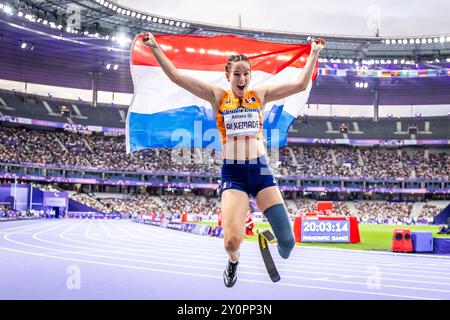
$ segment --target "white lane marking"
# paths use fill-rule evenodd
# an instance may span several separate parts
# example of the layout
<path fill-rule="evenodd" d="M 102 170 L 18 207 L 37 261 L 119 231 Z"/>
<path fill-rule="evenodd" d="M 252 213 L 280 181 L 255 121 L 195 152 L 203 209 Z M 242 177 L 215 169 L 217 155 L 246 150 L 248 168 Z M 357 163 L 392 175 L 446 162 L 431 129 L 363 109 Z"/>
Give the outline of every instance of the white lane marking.
<path fill-rule="evenodd" d="M 42 234 L 49 231 L 49 230 L 53 230 L 61 226 L 57 226 L 41 231 L 37 232 L 32 236 L 37 240 L 43 240 L 36 237 L 38 234 Z M 350 284 L 365 285 L 365 284 L 351 282 L 339 281 L 330 280 L 329 282 L 333 282 L 344 283 Z M 67 233 L 75 228 L 82 223 L 79 223 L 62 232 L 62 234 Z M 424 290 L 440 292 L 450 292 L 445 290 L 429 289 L 421 289 Z M 292 276 L 287 276 L 285 277 L 300 279 L 309 280 L 309 278 L 305 278 Z M 134 259 L 118 259 L 121 260 L 126 260 L 130 261 L 145 262 L 145 261 Z M 59 251 L 73 254 L 75 252 L 71 251 L 59 250 Z M 389 287 L 402 288 L 410 288 L 412 287 L 391 286 Z M 81 254 L 84 255 L 93 256 L 102 257 L 98 255 L 87 254 Z M 258 273 L 242 272 L 244 273 L 260 275 Z M 39 247 L 35 246 L 23 243 L 25 245 L 33 247 Z M 206 268 L 202 269 L 215 270 L 219 269 Z M 6 234 L 4 237 L 5 239 L 10 240 Z M 11 232 L 10 234 L 18 233 L 17 231 L 15 232 Z M 54 243 L 49 241 L 44 240 L 45 242 Z M 72 247 L 76 247 L 83 248 L 78 246 L 70 246 Z M 168 265 L 174 265 L 172 264 L 165 264 Z M 111 258 L 108 255 L 107 258 Z M 417 287 L 412 289 L 418 289 Z M 92 224 L 90 222 L 89 226 Z M 17 241 L 12 241 L 17 243 Z M 42 246 L 38 248 L 43 248 Z M 85 235 L 87 234 L 85 231 Z M 55 244 L 61 245 L 57 243 Z M 65 226 L 68 224 L 64 225 Z"/>
<path fill-rule="evenodd" d="M 0 247 L 0 249 L 31 255 L 51 258 L 52 259 L 89 263 L 99 265 L 104 265 L 124 268 L 138 270 L 144 270 L 148 271 L 182 275 L 186 275 L 207 278 L 222 279 L 222 276 L 215 276 L 209 275 L 167 270 L 125 265 L 114 263 L 109 263 L 90 260 L 64 257 L 53 256 L 40 253 L 36 253 L 27 251 L 11 249 L 10 248 Z M 281 283 L 279 282 L 275 284 L 273 282 L 245 279 L 240 279 L 241 282 L 246 282 L 262 284 L 273 286 L 280 286 L 293 287 L 322 290 L 338 292 L 353 293 L 365 294 L 378 296 L 410 299 L 429 300 L 441 300 L 435 298 L 403 295 L 383 293 L 362 291 L 343 289 L 314 286 L 308 286 L 295 284 Z"/>
<path fill-rule="evenodd" d="M 91 256 L 115 260 L 124 261 L 139 262 L 137 263 L 152 264 L 189 268 L 193 268 L 220 272 L 221 269 L 205 267 L 196 265 L 194 268 L 192 265 L 170 263 L 153 261 L 151 262 L 146 260 L 136 259 L 122 258 L 115 256 L 108 256 L 81 252 L 77 252 L 76 255 Z M 411 287 L 407 286 L 397 286 L 384 284 L 384 287 L 408 289 L 437 292 L 443 292 L 450 293 L 450 290 Z M 44 233 L 55 228 L 52 228 L 35 233 L 33 236 L 34 239 L 47 243 L 60 245 L 62 244 L 52 241 L 48 241 L 37 237 L 38 234 Z M 327 280 L 327 282 L 334 283 L 340 283 L 354 285 L 366 285 L 365 281 L 363 283 L 335 280 Z M 287 278 L 305 280 L 310 280 L 310 278 L 295 276 L 289 276 L 285 275 L 284 277 Z M 79 226 L 81 222 L 69 228 L 60 234 L 61 235 L 69 232 Z M 261 273 L 241 271 L 242 273 L 260 276 L 266 274 L 262 271 Z M 88 248 L 79 246 L 69 245 L 63 245 L 63 246 L 81 249 L 88 249 Z M 183 262 L 189 262 L 192 260 L 186 259 L 173 258 Z M 59 251 L 71 254 L 75 254 L 74 251 L 59 250 Z M 160 255 L 147 255 L 149 257 L 158 259 Z M 93 250 L 101 252 L 105 252 L 104 250 L 94 249 Z M 29 246 L 43 248 L 38 246 L 28 245 Z M 323 280 L 328 278 L 320 278 Z M 91 222 L 88 227 L 91 226 Z"/>

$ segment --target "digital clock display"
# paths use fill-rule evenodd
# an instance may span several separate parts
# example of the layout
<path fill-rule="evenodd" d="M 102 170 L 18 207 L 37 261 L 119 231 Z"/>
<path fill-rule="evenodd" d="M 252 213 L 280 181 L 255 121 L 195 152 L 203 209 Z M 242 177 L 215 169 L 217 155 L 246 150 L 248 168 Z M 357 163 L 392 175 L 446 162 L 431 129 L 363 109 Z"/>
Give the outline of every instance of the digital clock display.
<path fill-rule="evenodd" d="M 302 220 L 301 231 L 301 242 L 342 242 L 346 243 L 350 242 L 350 225 L 349 220 Z"/>

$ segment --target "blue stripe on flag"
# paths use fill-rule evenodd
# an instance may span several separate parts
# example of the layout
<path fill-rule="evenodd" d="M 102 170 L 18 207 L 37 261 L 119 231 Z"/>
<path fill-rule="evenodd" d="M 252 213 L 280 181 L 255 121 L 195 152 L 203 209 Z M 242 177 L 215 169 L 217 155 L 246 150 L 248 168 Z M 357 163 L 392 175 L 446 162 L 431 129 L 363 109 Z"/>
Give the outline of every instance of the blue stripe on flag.
<path fill-rule="evenodd" d="M 296 118 L 290 114 L 283 110 L 284 105 L 273 105 L 272 109 L 268 112 L 265 112 L 263 125 L 264 131 L 263 131 L 266 142 L 268 147 L 282 147 L 287 145 L 287 136 L 289 128 Z"/>
<path fill-rule="evenodd" d="M 183 148 L 192 147 L 221 149 L 220 137 L 218 132 L 212 110 L 206 110 L 202 107 L 194 106 L 190 106 L 152 114 L 141 114 L 131 112 L 129 116 L 129 132 L 130 150 L 131 152 L 143 149 L 152 148 Z"/>
<path fill-rule="evenodd" d="M 129 113 L 129 139 L 131 152 L 151 148 L 189 148 L 189 147 L 222 149 L 220 139 L 219 133 L 216 126 L 215 118 L 211 109 L 206 109 L 196 106 L 190 106 L 152 114 Z M 283 110 L 283 105 L 274 105 L 270 111 L 264 113 L 263 129 L 264 137 L 267 143 L 267 148 L 275 146 L 282 147 L 287 145 L 287 137 L 288 129 L 296 118 Z"/>

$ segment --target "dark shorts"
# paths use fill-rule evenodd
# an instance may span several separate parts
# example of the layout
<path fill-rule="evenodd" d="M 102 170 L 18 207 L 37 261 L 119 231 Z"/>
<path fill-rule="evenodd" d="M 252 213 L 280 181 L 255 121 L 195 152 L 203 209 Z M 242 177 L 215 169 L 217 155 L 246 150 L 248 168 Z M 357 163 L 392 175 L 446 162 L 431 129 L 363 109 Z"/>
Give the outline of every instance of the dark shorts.
<path fill-rule="evenodd" d="M 268 163 L 267 157 L 265 155 L 254 159 L 246 160 L 224 160 L 221 172 L 221 177 L 220 192 L 230 189 L 234 189 L 242 191 L 254 197 L 258 194 L 258 192 L 268 187 L 277 186 L 276 180 Z"/>

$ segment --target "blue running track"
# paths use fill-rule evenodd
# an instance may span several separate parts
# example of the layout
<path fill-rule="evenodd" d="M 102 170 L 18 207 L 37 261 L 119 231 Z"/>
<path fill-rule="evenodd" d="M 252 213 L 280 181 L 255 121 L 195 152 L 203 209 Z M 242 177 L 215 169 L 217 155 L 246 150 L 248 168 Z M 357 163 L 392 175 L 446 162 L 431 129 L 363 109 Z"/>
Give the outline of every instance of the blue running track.
<path fill-rule="evenodd" d="M 222 277 L 227 257 L 223 248 L 223 239 L 203 236 L 121 220 L 35 220 L 0 223 L 0 299 L 87 299 L 206 300 L 329 300 L 356 299 L 361 300 L 384 299 L 450 299 L 450 258 L 446 256 L 374 252 L 296 247 L 288 261 L 279 257 L 275 247 L 271 249 L 281 277 L 281 282 L 272 283 L 265 270 L 256 242 L 244 242 L 241 248 L 241 261 L 238 271 L 238 281 L 233 288 L 225 288 Z"/>

